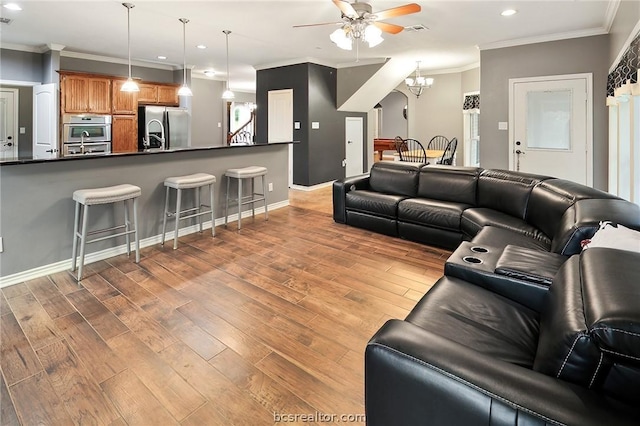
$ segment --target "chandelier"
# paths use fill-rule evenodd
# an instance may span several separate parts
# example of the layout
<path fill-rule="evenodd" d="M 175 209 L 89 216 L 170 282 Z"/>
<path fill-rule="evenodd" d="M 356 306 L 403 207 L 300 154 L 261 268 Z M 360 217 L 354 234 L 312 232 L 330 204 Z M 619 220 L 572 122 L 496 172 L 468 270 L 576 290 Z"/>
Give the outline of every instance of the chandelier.
<path fill-rule="evenodd" d="M 377 46 L 384 40 L 381 36 L 382 32 L 379 28 L 372 23 L 365 20 L 353 20 L 353 21 L 346 23 L 340 28 L 334 31 L 330 36 L 331 41 L 335 43 L 340 48 L 344 50 L 352 50 L 354 40 L 355 41 L 362 41 L 367 42 L 370 48 Z"/>
<path fill-rule="evenodd" d="M 406 85 L 408 90 L 418 98 L 423 92 L 425 88 L 429 88 L 433 85 L 434 79 L 422 77 L 420 73 L 420 61 L 417 61 L 417 66 L 415 74 L 415 78 L 408 77 L 405 80 Z"/>

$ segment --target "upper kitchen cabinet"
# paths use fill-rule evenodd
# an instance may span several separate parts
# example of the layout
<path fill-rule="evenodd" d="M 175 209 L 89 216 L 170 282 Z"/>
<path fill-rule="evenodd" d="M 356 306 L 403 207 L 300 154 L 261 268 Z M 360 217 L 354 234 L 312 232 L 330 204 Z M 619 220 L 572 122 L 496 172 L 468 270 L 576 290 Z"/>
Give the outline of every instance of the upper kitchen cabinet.
<path fill-rule="evenodd" d="M 61 109 L 63 113 L 80 113 L 111 114 L 111 79 L 103 77 L 96 77 L 88 75 L 78 74 L 61 73 Z"/>
<path fill-rule="evenodd" d="M 143 84 L 139 84 L 140 90 L 138 94 L 138 104 L 172 106 L 179 106 L 179 99 L 178 95 L 179 85 L 174 84 L 141 83 Z"/>
<path fill-rule="evenodd" d="M 121 89 L 126 80 L 118 80 L 114 79 L 112 86 L 112 114 L 116 115 L 125 114 L 137 114 L 138 92 L 122 92 Z"/>

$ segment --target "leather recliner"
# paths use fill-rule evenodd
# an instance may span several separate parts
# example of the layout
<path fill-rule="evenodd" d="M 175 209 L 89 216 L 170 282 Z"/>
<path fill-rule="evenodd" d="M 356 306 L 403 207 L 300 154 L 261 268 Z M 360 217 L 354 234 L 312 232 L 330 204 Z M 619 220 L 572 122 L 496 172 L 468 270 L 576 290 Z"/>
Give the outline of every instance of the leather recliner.
<path fill-rule="evenodd" d="M 365 356 L 365 390 L 367 425 L 540 425 L 563 424 L 586 425 L 637 425 L 640 418 L 640 285 L 640 254 L 612 249 L 592 248 L 567 260 L 555 276 L 542 304 L 536 308 L 458 278 L 445 276 L 424 296 L 405 320 L 389 320 L 367 344 Z"/>

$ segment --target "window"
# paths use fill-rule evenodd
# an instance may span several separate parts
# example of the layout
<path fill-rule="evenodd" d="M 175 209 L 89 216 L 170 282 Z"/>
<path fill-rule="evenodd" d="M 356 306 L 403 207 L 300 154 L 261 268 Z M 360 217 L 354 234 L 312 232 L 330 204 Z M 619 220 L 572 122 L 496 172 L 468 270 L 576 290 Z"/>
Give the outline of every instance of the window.
<path fill-rule="evenodd" d="M 479 92 L 464 93 L 463 110 L 463 133 L 464 137 L 463 160 L 465 166 L 473 166 L 477 167 L 480 165 L 479 156 L 479 144 L 480 140 L 479 133 L 479 116 L 480 112 L 479 105 Z"/>

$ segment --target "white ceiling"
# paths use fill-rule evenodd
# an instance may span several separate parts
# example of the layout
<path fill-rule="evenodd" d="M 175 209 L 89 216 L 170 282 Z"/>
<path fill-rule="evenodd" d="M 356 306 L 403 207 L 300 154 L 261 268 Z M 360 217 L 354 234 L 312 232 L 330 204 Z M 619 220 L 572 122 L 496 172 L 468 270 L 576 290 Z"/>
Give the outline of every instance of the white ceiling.
<path fill-rule="evenodd" d="M 234 0 L 170 1 L 132 0 L 136 7 L 131 11 L 132 43 L 132 59 L 139 64 L 161 63 L 181 70 L 183 57 L 182 26 L 178 19 L 187 17 L 187 63 L 197 77 L 207 68 L 217 71 L 216 79 L 225 79 L 225 37 L 221 30 L 230 29 L 230 64 L 231 88 L 237 90 L 255 90 L 255 69 L 309 61 L 336 67 L 356 66 L 356 51 L 343 51 L 330 42 L 329 35 L 338 25 L 296 28 L 292 25 L 339 21 L 340 13 L 331 0 L 259 1 Z M 422 12 L 388 20 L 388 22 L 404 26 L 422 24 L 429 29 L 423 32 L 405 31 L 396 35 L 384 34 L 385 42 L 371 49 L 362 44 L 359 50 L 360 65 L 399 56 L 422 61 L 422 68 L 433 72 L 469 68 L 479 62 L 479 49 L 581 36 L 607 33 L 619 1 L 590 0 L 586 1 L 521 1 L 515 0 L 419 1 Z M 0 25 L 0 46 L 38 51 L 48 44 L 64 45 L 63 55 L 73 52 L 127 60 L 127 15 L 120 1 L 41 1 L 15 0 L 24 10 L 16 11 L 0 8 L 2 17 L 13 19 L 10 25 Z M 405 4 L 411 1 L 384 1 L 372 0 L 373 12 Z M 499 12 L 508 8 L 519 10 L 515 16 L 502 17 Z M 167 61 L 158 61 L 157 55 L 167 55 Z M 196 49 L 197 44 L 206 44 L 207 50 Z"/>

